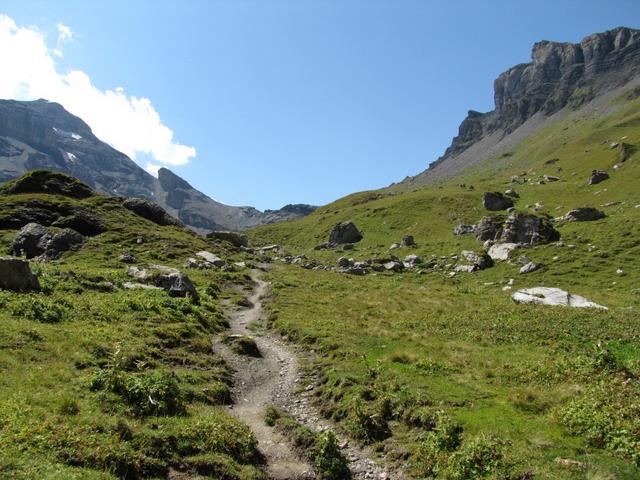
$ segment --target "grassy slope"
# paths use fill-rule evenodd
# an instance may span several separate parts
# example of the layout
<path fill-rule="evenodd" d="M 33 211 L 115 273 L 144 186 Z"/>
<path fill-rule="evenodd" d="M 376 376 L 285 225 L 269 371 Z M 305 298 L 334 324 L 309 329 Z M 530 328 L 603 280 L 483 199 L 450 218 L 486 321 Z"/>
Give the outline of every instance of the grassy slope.
<path fill-rule="evenodd" d="M 218 406 L 229 400 L 229 375 L 222 361 L 211 352 L 211 335 L 225 327 L 220 300 L 237 298 L 238 286 L 248 283 L 244 272 L 232 273 L 186 270 L 202 297 L 200 306 L 187 299 L 171 298 L 163 291 L 123 290 L 126 266 L 118 261 L 119 254 L 130 251 L 142 264 L 157 263 L 180 268 L 185 258 L 204 248 L 233 260 L 234 254 L 183 229 L 158 226 L 122 208 L 115 199 L 97 196 L 80 201 L 58 196 L 56 195 L 0 195 L 0 217 L 10 213 L 15 203 L 35 199 L 86 207 L 101 216 L 109 231 L 88 240 L 79 252 L 68 252 L 59 260 L 31 267 L 39 273 L 43 291 L 39 293 L 0 292 L 0 478 L 57 479 L 165 478 L 169 469 L 200 472 L 214 478 L 263 478 L 256 466 L 255 440 L 247 428 L 228 416 Z M 16 231 L 1 231 L 0 250 L 6 251 Z M 114 293 L 98 290 L 101 281 L 109 281 L 119 287 Z M 149 393 L 158 407 L 148 402 Z"/>
<path fill-rule="evenodd" d="M 540 271 L 520 277 L 516 265 L 502 264 L 485 271 L 448 278 L 444 273 L 349 276 L 285 266 L 274 273 L 275 289 L 272 319 L 276 328 L 322 352 L 317 361 L 325 375 L 319 395 L 320 406 L 355 435 L 367 437 L 363 430 L 375 431 L 377 427 L 362 421 L 363 411 L 387 418 L 393 435 L 379 444 L 401 461 L 407 460 L 425 476 L 430 430 L 441 409 L 464 427 L 463 444 L 455 453 L 438 452 L 440 474 L 461 479 L 460 459 L 468 454 L 477 435 L 493 435 L 507 443 L 500 448 L 518 472 L 530 471 L 540 478 L 639 478 L 640 454 L 638 413 L 640 362 L 639 332 L 640 224 L 640 156 L 634 155 L 617 171 L 612 170 L 619 152 L 608 147 L 611 140 L 640 145 L 640 100 L 616 99 L 618 110 L 606 117 L 576 111 L 539 132 L 507 156 L 496 158 L 465 173 L 454 182 L 391 196 L 386 191 L 358 193 L 338 200 L 302 220 L 257 228 L 251 234 L 257 242 L 281 244 L 294 253 L 303 253 L 332 266 L 341 255 L 364 259 L 388 253 L 387 247 L 405 234 L 415 235 L 417 247 L 394 252 L 442 256 L 482 247 L 472 236 L 454 237 L 451 230 L 457 223 L 474 223 L 487 213 L 481 206 L 482 191 L 509 189 L 511 176 L 527 170 L 528 176 L 557 175 L 562 180 L 544 185 L 514 185 L 521 196 L 516 207 L 543 202 L 543 211 L 557 217 L 572 208 L 621 201 L 620 205 L 601 207 L 609 216 L 597 222 L 560 225 L 563 241 L 576 247 L 541 246 L 521 252 L 546 266 Z M 561 287 L 611 307 L 608 312 L 517 306 L 501 288 L 509 278 L 516 278 L 515 288 L 543 285 Z M 353 252 L 314 251 L 312 246 L 324 242 L 333 224 L 353 219 L 365 236 Z M 596 186 L 585 185 L 592 169 L 607 169 L 612 178 Z M 587 469 L 566 467 L 553 460 L 564 456 L 586 463 Z M 557 165 L 544 167 L 544 161 L 559 157 Z M 618 267 L 625 269 L 625 277 L 615 274 Z"/>

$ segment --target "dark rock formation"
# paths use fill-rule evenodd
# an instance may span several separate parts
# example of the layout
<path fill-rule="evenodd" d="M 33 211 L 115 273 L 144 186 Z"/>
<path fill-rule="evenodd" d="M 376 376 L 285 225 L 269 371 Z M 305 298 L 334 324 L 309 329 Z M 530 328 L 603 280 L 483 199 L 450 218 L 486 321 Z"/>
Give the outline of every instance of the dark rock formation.
<path fill-rule="evenodd" d="M 171 225 L 176 226 L 182 226 L 181 222 L 167 213 L 162 207 L 155 203 L 145 199 L 137 198 L 128 198 L 123 201 L 122 205 L 136 214 L 161 226 L 167 226 Z"/>
<path fill-rule="evenodd" d="M 40 285 L 38 279 L 30 270 L 28 262 L 22 259 L 14 258 L 0 257 L 0 289 L 7 290 L 17 291 L 40 290 Z"/>
<path fill-rule="evenodd" d="M 248 239 L 246 235 L 235 232 L 227 231 L 214 231 L 207 234 L 207 238 L 215 239 L 225 241 L 230 243 L 236 247 L 248 247 Z"/>
<path fill-rule="evenodd" d="M 104 232 L 106 228 L 102 221 L 94 214 L 86 210 L 76 209 L 71 215 L 59 218 L 51 224 L 51 226 L 63 228 L 70 228 L 86 236 L 94 236 Z"/>
<path fill-rule="evenodd" d="M 600 183 L 605 180 L 610 178 L 607 172 L 598 170 L 593 170 L 589 179 L 588 182 L 589 185 L 594 185 Z"/>
<path fill-rule="evenodd" d="M 329 235 L 329 244 L 342 244 L 359 242 L 363 237 L 362 235 L 353 222 L 346 221 L 334 226 Z"/>
<path fill-rule="evenodd" d="M 474 225 L 458 224 L 460 225 L 455 226 L 453 230 L 453 234 L 457 236 L 466 234 L 474 232 L 476 226 Z"/>
<path fill-rule="evenodd" d="M 483 196 L 483 204 L 484 208 L 490 211 L 496 211 L 505 210 L 509 208 L 513 207 L 514 203 L 512 198 L 504 195 L 499 192 L 485 192 Z"/>

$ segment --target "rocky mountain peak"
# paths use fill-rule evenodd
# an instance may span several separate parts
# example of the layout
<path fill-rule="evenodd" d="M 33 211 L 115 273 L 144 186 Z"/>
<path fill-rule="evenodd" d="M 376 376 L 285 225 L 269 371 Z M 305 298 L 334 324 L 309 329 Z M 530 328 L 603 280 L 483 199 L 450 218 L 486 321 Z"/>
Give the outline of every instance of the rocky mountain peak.
<path fill-rule="evenodd" d="M 531 54 L 531 62 L 515 65 L 499 75 L 494 82 L 494 94 L 495 110 L 484 113 L 471 110 L 460 125 L 458 134 L 453 140 L 451 145 L 438 160 L 430 164 L 429 169 L 416 177 L 410 177 L 404 182 L 423 183 L 434 169 L 448 169 L 440 166 L 448 159 L 458 157 L 470 147 L 490 136 L 494 136 L 494 142 L 512 133 L 528 120 L 538 114 L 549 116 L 566 107 L 578 108 L 605 92 L 621 86 L 640 74 L 640 30 L 623 27 L 619 27 L 612 30 L 587 36 L 580 43 L 557 42 L 545 40 L 534 43 Z M 464 162 L 457 162 L 455 169 L 464 168 Z"/>

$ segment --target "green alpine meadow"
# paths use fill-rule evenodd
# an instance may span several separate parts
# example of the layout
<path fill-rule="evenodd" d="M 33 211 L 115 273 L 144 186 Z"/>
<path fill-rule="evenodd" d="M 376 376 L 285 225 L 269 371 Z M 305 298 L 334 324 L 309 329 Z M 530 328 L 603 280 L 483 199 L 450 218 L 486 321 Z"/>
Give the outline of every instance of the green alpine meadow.
<path fill-rule="evenodd" d="M 238 2 L 27 2 L 0 7 L 0 257 L 0 480 L 640 480 L 640 30 L 614 23 L 640 21 L 631 2 L 541 2 L 527 6 L 494 2 Z M 429 158 L 454 117 L 467 102 L 488 108 L 468 110 L 450 144 L 437 158 Z M 524 56 L 535 37 L 529 60 L 504 68 Z"/>

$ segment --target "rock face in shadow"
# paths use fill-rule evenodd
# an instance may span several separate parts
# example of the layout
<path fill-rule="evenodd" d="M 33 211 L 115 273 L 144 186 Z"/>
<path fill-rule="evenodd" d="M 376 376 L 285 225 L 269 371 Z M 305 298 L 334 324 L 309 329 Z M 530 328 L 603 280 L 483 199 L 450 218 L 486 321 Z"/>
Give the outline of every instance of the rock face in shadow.
<path fill-rule="evenodd" d="M 334 245 L 341 244 L 349 244 L 358 242 L 364 238 L 353 222 L 343 222 L 336 225 L 331 231 L 329 235 L 329 243 Z"/>
<path fill-rule="evenodd" d="M 430 165 L 426 171 L 414 177 L 409 177 L 402 182 L 415 187 L 429 182 L 430 172 L 437 168 L 440 172 L 450 169 L 461 170 L 465 166 L 452 161 L 448 167 L 446 161 L 455 158 L 480 141 L 497 134 L 498 139 L 510 134 L 527 121 L 537 115 L 548 116 L 564 108 L 576 109 L 604 93 L 625 84 L 640 73 L 640 30 L 621 27 L 612 30 L 587 36 L 580 43 L 563 43 L 544 40 L 534 44 L 531 55 L 531 62 L 519 64 L 500 74 L 494 82 L 494 110 L 486 113 L 470 110 L 460 125 L 458 133 L 443 155 Z M 621 161 L 629 155 L 621 155 Z"/>
<path fill-rule="evenodd" d="M 137 198 L 130 198 L 123 201 L 122 205 L 136 214 L 161 226 L 168 226 L 170 225 L 179 226 L 183 225 L 178 220 L 167 213 L 162 207 L 155 203 L 145 199 Z"/>
<path fill-rule="evenodd" d="M 0 289 L 6 290 L 19 291 L 40 290 L 40 285 L 38 279 L 31 271 L 28 262 L 22 259 L 7 257 L 0 257 Z"/>
<path fill-rule="evenodd" d="M 140 167 L 128 157 L 97 138 L 84 121 L 68 112 L 60 105 L 46 100 L 28 101 L 0 100 L 0 183 L 15 179 L 27 172 L 39 169 L 66 173 L 81 180 L 88 186 L 84 194 L 79 186 L 72 191 L 61 193 L 78 198 L 92 194 L 91 190 L 115 196 L 141 198 L 155 202 L 186 225 L 201 231 L 224 229 L 235 230 L 285 220 L 300 218 L 316 208 L 305 205 L 288 205 L 282 209 L 262 212 L 252 207 L 234 207 L 217 202 L 193 187 L 187 182 L 165 168 L 160 169 L 156 178 Z M 58 193 L 55 182 L 48 182 L 52 186 L 47 193 Z M 35 178 L 38 189 L 47 184 Z M 22 184 L 23 192 L 31 191 L 29 184 Z M 56 179 L 49 173 L 49 180 Z"/>

